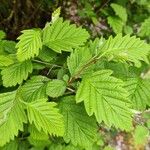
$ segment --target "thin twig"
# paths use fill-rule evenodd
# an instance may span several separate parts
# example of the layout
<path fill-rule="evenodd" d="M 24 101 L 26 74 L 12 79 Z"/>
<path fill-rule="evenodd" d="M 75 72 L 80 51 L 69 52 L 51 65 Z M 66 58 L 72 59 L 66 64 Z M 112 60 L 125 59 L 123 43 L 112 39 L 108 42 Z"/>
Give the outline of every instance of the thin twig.
<path fill-rule="evenodd" d="M 51 64 L 47 62 L 39 61 L 41 60 L 35 60 L 35 59 L 31 61 L 42 64 L 49 66 L 57 67 L 61 68 L 63 67 L 55 64 Z"/>
<path fill-rule="evenodd" d="M 75 90 L 68 87 L 67 88 L 68 90 L 74 93 L 77 92 Z"/>

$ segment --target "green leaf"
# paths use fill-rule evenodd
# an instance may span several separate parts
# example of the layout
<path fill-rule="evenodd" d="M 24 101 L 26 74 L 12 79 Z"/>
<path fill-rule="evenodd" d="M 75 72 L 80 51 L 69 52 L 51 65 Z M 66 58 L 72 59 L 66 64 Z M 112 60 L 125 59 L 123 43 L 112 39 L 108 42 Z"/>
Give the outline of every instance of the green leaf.
<path fill-rule="evenodd" d="M 7 119 L 8 111 L 9 113 L 13 105 L 13 100 L 15 100 L 15 92 L 13 93 L 9 92 L 11 93 L 0 94 L 0 125 L 2 125 Z"/>
<path fill-rule="evenodd" d="M 77 104 L 76 105 L 74 96 L 67 96 L 69 97 L 62 98 L 59 105 L 60 110 L 64 117 L 65 126 L 65 130 L 64 139 L 68 144 L 71 141 L 72 144 L 76 146 L 78 145 L 84 147 L 84 148 L 88 146 L 93 144 L 97 139 L 97 130 L 96 119 L 95 121 L 94 117 L 89 117 L 85 111 L 85 110 L 83 107 L 83 105 Z"/>
<path fill-rule="evenodd" d="M 149 90 L 150 85 L 150 81 L 149 79 L 145 80 L 140 78 L 128 78 L 125 82 L 125 87 L 128 91 L 129 93 L 129 97 L 131 100 L 133 104 L 133 107 L 136 109 L 140 110 L 144 110 L 146 107 L 146 105 L 150 106 L 150 88 Z"/>
<path fill-rule="evenodd" d="M 50 80 L 46 77 L 42 76 L 34 76 L 24 84 L 20 89 L 20 95 L 23 100 L 29 102 L 34 101 L 38 99 L 47 98 L 46 91 L 47 82 Z"/>
<path fill-rule="evenodd" d="M 58 97 L 63 95 L 66 90 L 66 83 L 64 81 L 56 79 L 49 81 L 46 89 L 46 94 L 49 96 L 55 98 L 53 97 Z"/>
<path fill-rule="evenodd" d="M 127 13 L 125 8 L 120 5 L 113 3 L 111 3 L 111 6 L 115 12 L 118 17 L 120 17 L 120 19 L 122 19 L 125 23 L 127 20 Z"/>
<path fill-rule="evenodd" d="M 26 117 L 23 106 L 21 104 L 17 98 L 16 96 L 16 92 L 10 92 L 8 93 L 0 94 L 0 116 L 4 115 L 5 117 L 5 119 L 3 123 L 1 121 L 0 128 L 0 146 L 4 146 L 5 144 L 11 140 L 14 140 L 14 137 L 18 135 L 18 130 L 23 131 L 23 123 L 25 123 L 27 122 Z"/>
<path fill-rule="evenodd" d="M 128 93 L 126 91 L 123 87 L 123 83 L 121 80 L 114 77 L 110 76 L 113 72 L 109 70 L 102 70 L 94 73 L 84 78 L 83 79 L 78 89 L 76 97 L 76 102 L 78 103 L 84 101 L 85 108 L 89 116 L 91 116 L 95 114 L 97 120 L 100 124 L 103 121 L 109 126 L 113 125 L 118 128 L 128 130 L 130 130 L 132 126 L 132 122 L 131 113 L 129 107 L 130 106 L 129 102 L 127 98 L 128 97 Z"/>
<path fill-rule="evenodd" d="M 91 53 L 93 57 L 98 55 L 99 54 L 99 50 L 100 46 L 104 43 L 105 40 L 102 36 L 99 40 L 99 38 L 95 38 L 95 40 L 93 41 L 90 40 L 89 42 L 89 46 L 90 52 Z"/>
<path fill-rule="evenodd" d="M 109 16 L 107 19 L 108 21 L 109 26 L 110 24 L 110 28 L 111 26 L 113 30 L 116 34 L 121 33 L 122 33 L 123 28 L 124 24 L 124 23 L 120 18 L 116 17 Z"/>
<path fill-rule="evenodd" d="M 60 18 L 56 20 L 52 25 L 48 25 L 44 28 L 43 33 L 43 44 L 47 46 L 53 50 L 59 53 L 61 53 L 62 49 L 64 51 L 71 51 L 73 47 L 74 48 L 78 48 L 77 47 L 84 44 L 89 37 L 89 36 L 88 32 L 80 27 L 77 28 L 75 25 L 70 25 L 70 22 L 68 21 L 64 21 L 64 23 L 62 18 Z"/>
<path fill-rule="evenodd" d="M 146 19 L 145 20 L 142 24 L 140 30 L 139 35 L 143 37 L 147 36 L 148 38 L 150 35 L 150 17 Z"/>
<path fill-rule="evenodd" d="M 76 147 L 71 144 L 65 145 L 66 144 L 54 143 L 54 142 L 50 145 L 49 150 L 84 150 L 82 148 Z"/>
<path fill-rule="evenodd" d="M 27 112 L 29 120 L 29 121 L 32 125 L 33 122 L 34 124 L 39 131 L 43 131 L 47 134 L 57 135 L 58 136 L 62 136 L 64 133 L 64 129 L 63 116 L 57 111 L 59 111 L 56 107 L 55 109 L 56 103 L 52 102 L 47 102 L 46 103 L 47 99 L 40 99 L 26 104 L 27 106 Z"/>
<path fill-rule="evenodd" d="M 52 21 L 50 22 L 54 23 L 59 17 L 61 12 L 61 8 L 59 6 L 52 14 Z"/>
<path fill-rule="evenodd" d="M 3 82 L 3 85 L 6 87 L 17 86 L 15 85 L 20 84 L 24 81 L 22 80 L 26 80 L 28 77 L 29 73 L 32 73 L 32 69 L 33 70 L 31 61 L 26 61 L 22 62 L 18 62 L 7 67 L 1 71 L 2 78 Z"/>
<path fill-rule="evenodd" d="M 13 140 L 15 141 L 12 141 L 5 145 L 4 147 L 0 148 L 0 150 L 18 150 L 18 144 L 19 144 L 17 140 Z"/>
<path fill-rule="evenodd" d="M 16 54 L 16 50 L 15 45 L 16 47 L 16 42 L 14 41 L 3 40 L 2 43 L 2 49 L 5 51 L 6 55 L 9 54 Z"/>
<path fill-rule="evenodd" d="M 0 40 L 5 38 L 6 37 L 6 33 L 4 31 L 0 30 Z"/>
<path fill-rule="evenodd" d="M 18 48 L 17 52 L 17 56 L 19 61 L 23 61 L 34 57 L 34 56 L 38 56 L 40 48 L 41 50 L 42 48 L 41 33 L 41 31 L 39 30 L 30 29 L 28 30 L 23 30 L 22 32 L 23 34 L 16 39 L 21 40 L 17 43 L 16 48 Z"/>
<path fill-rule="evenodd" d="M 71 53 L 70 57 L 68 57 L 67 62 L 68 67 L 70 72 L 72 76 L 74 76 L 83 68 L 85 64 L 89 62 L 92 57 L 92 56 L 89 49 L 86 47 L 81 47 L 77 49 L 75 49 L 75 51 Z"/>
<path fill-rule="evenodd" d="M 113 38 L 110 35 L 109 39 L 104 42 L 99 49 L 100 55 L 101 53 L 100 57 L 104 56 L 110 59 L 120 60 L 134 63 L 135 65 L 139 67 L 141 65 L 141 61 L 148 63 L 148 61 L 147 57 L 149 53 L 150 49 L 150 46 L 146 43 L 138 38 L 137 38 L 134 36 L 130 37 L 130 35 L 123 36 L 123 38 L 121 34 L 119 34 Z"/>
<path fill-rule="evenodd" d="M 50 144 L 49 135 L 46 134 L 42 131 L 38 131 L 35 126 L 31 125 L 32 126 L 29 126 L 30 137 L 29 135 L 28 139 L 30 143 L 31 144 L 37 147 L 43 147 L 43 148 L 48 145 Z"/>
<path fill-rule="evenodd" d="M 0 67 L 7 66 L 8 66 L 14 63 L 13 59 L 10 58 L 12 57 L 1 55 L 0 56 Z"/>
<path fill-rule="evenodd" d="M 125 34 L 129 34 L 129 35 L 133 34 L 133 28 L 131 26 L 127 25 L 125 26 L 124 27 L 124 32 Z"/>
<path fill-rule="evenodd" d="M 53 58 L 56 58 L 56 54 L 58 53 L 56 53 L 47 47 L 43 46 L 43 47 L 39 54 L 38 58 L 39 58 L 43 61 L 48 62 L 50 62 L 55 59 Z"/>
<path fill-rule="evenodd" d="M 140 125 L 136 126 L 134 133 L 133 137 L 134 135 L 134 141 L 136 145 L 145 145 L 148 139 L 149 133 L 149 131 L 146 127 Z"/>

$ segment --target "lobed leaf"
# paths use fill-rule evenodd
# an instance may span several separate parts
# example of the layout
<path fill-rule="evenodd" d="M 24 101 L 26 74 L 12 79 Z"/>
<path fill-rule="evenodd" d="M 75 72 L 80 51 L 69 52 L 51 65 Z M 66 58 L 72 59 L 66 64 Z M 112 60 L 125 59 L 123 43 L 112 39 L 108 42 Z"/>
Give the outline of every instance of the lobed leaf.
<path fill-rule="evenodd" d="M 138 38 L 137 38 L 134 36 L 131 37 L 128 35 L 122 37 L 122 36 L 123 35 L 119 34 L 113 38 L 110 35 L 109 39 L 104 42 L 99 49 L 100 55 L 100 57 L 104 56 L 110 59 L 120 60 L 134 63 L 135 65 L 135 66 L 139 67 L 141 65 L 141 61 L 143 61 L 147 63 L 149 63 L 147 58 L 149 54 L 150 48 L 150 46 L 146 43 Z"/>
<path fill-rule="evenodd" d="M 3 85 L 6 87 L 17 86 L 15 85 L 20 84 L 24 81 L 22 80 L 26 80 L 28 77 L 29 73 L 32 73 L 33 68 L 32 65 L 31 61 L 26 61 L 22 62 L 18 62 L 7 67 L 1 71 L 2 78 L 3 82 Z"/>
<path fill-rule="evenodd" d="M 5 144 L 11 140 L 14 140 L 14 137 L 18 135 L 19 130 L 22 131 L 23 131 L 23 123 L 26 123 L 27 121 L 23 106 L 21 104 L 17 98 L 16 96 L 16 92 L 7 92 L 9 93 L 0 94 L 0 116 L 4 116 L 3 119 L 4 119 L 2 123 L 1 121 L 0 128 L 0 146 L 4 146 Z"/>
<path fill-rule="evenodd" d="M 27 112 L 29 121 L 32 125 L 34 122 L 34 124 L 39 131 L 43 131 L 47 134 L 55 135 L 58 136 L 62 136 L 64 133 L 64 129 L 63 116 L 57 111 L 59 111 L 56 107 L 55 109 L 56 103 L 52 102 L 47 102 L 46 103 L 47 99 L 40 99 L 35 101 L 34 101 L 30 103 L 27 103 Z"/>
<path fill-rule="evenodd" d="M 114 77 L 110 76 L 113 72 L 109 70 L 100 70 L 86 77 L 84 77 L 77 91 L 76 100 L 77 103 L 84 101 L 85 108 L 89 116 L 95 115 L 98 122 L 101 123 L 103 120 L 105 124 L 109 126 L 113 125 L 118 128 L 122 129 L 129 130 L 132 128 L 132 121 L 130 109 L 129 110 L 130 106 L 128 99 L 127 100 L 128 95 L 127 91 L 123 88 L 123 83 L 121 80 Z"/>
<path fill-rule="evenodd" d="M 71 141 L 72 144 L 76 146 L 78 145 L 84 148 L 90 146 L 88 145 L 92 145 L 97 139 L 97 133 L 96 135 L 97 129 L 96 121 L 93 117 L 89 117 L 86 113 L 82 105 L 78 104 L 75 103 L 75 97 L 73 96 L 69 96 L 61 99 L 61 101 L 59 105 L 60 110 L 64 117 L 65 126 L 65 130 L 64 139 L 68 144 Z"/>
<path fill-rule="evenodd" d="M 59 53 L 61 53 L 61 51 L 71 51 L 73 47 L 74 48 L 78 48 L 77 47 L 84 44 L 89 37 L 89 36 L 88 32 L 80 27 L 77 28 L 74 24 L 72 25 L 71 26 L 69 21 L 63 21 L 63 19 L 62 18 L 58 18 L 58 19 L 54 21 L 52 25 L 48 25 L 44 28 L 43 33 L 43 44 L 47 46 L 53 50 Z"/>
<path fill-rule="evenodd" d="M 133 108 L 135 109 L 142 110 L 146 109 L 147 104 L 149 107 L 150 105 L 150 88 L 149 90 L 150 84 L 150 80 L 148 79 L 145 80 L 140 78 L 128 78 L 125 82 L 125 88 L 128 90 L 129 94 L 129 99 L 130 97 L 132 104 L 133 102 Z"/>
<path fill-rule="evenodd" d="M 41 50 L 42 48 L 41 32 L 42 31 L 35 29 L 37 30 L 33 29 L 27 29 L 29 30 L 24 30 L 22 31 L 22 35 L 17 38 L 19 40 L 21 40 L 17 43 L 16 48 L 18 49 L 17 52 L 17 57 L 19 61 L 23 61 L 27 60 L 36 56 L 38 56 L 40 48 Z"/>

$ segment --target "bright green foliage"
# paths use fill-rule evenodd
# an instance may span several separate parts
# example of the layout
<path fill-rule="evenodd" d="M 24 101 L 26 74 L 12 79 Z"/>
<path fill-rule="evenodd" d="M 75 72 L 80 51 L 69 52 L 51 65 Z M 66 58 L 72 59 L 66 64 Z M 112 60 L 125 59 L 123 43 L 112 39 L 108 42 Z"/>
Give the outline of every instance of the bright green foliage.
<path fill-rule="evenodd" d="M 146 141 L 147 143 L 147 138 L 149 135 L 149 130 L 145 127 L 141 126 L 143 125 L 140 125 L 136 126 L 134 133 L 133 137 L 134 135 L 134 141 L 136 145 L 145 145 Z"/>
<path fill-rule="evenodd" d="M 100 123 L 103 121 L 109 126 L 114 125 L 114 126 L 119 128 L 128 130 L 131 129 L 132 125 L 131 114 L 129 108 L 129 103 L 127 98 L 128 94 L 123 87 L 123 82 L 120 80 L 111 76 L 110 76 L 113 72 L 109 70 L 103 70 L 95 72 L 91 75 L 84 78 L 83 79 L 81 83 L 77 92 L 76 99 L 77 103 L 84 101 L 85 108 L 89 116 L 95 115 L 98 122 Z"/>
<path fill-rule="evenodd" d="M 148 61 L 147 57 L 149 53 L 150 49 L 150 46 L 146 43 L 138 38 L 137 38 L 134 36 L 131 37 L 128 35 L 122 37 L 122 36 L 123 35 L 119 34 L 113 38 L 110 35 L 109 39 L 104 42 L 100 48 L 100 53 L 101 53 L 100 57 L 105 56 L 109 59 L 113 59 L 118 60 L 130 62 L 134 63 L 136 66 L 140 66 L 141 65 L 141 61 L 144 61 L 148 63 Z"/>
<path fill-rule="evenodd" d="M 32 125 L 29 127 L 30 137 L 29 135 L 28 139 L 30 142 L 32 144 L 37 147 L 45 147 L 45 146 L 50 144 L 49 137 L 50 136 L 46 134 L 42 131 L 39 132 L 34 125 Z"/>
<path fill-rule="evenodd" d="M 2 123 L 1 121 L 2 124 L 0 124 L 0 146 L 2 146 L 11 140 L 13 140 L 15 135 L 16 136 L 18 135 L 19 130 L 23 131 L 23 123 L 26 123 L 26 116 L 24 110 L 24 109 L 18 99 L 16 95 L 16 92 L 8 92 L 10 93 L 0 94 L 0 116 L 4 115 L 4 119 Z"/>
<path fill-rule="evenodd" d="M 139 2 L 133 0 L 128 2 L 127 0 L 120 1 L 118 0 L 113 3 L 109 1 L 105 3 L 96 0 L 88 1 L 80 0 L 77 5 L 83 10 L 75 12 L 71 8 L 72 15 L 71 17 L 76 23 L 86 25 L 87 30 L 63 20 L 59 15 L 63 15 L 58 8 L 51 16 L 52 20 L 45 25 L 44 29 L 30 29 L 22 31 L 22 35 L 18 37 L 18 42 L 14 41 L 4 40 L 5 37 L 4 32 L 0 31 L 0 150 L 42 150 L 46 149 L 53 150 L 89 150 L 110 149 L 111 142 L 110 138 L 120 137 L 116 130 L 125 130 L 121 136 L 129 132 L 136 144 L 146 143 L 148 131 L 144 126 L 150 127 L 149 111 L 150 105 L 150 68 L 149 64 L 150 54 L 149 35 L 149 20 L 148 13 L 144 14 L 147 9 L 146 3 L 142 4 L 142 11 L 139 6 Z M 139 11 L 140 15 L 135 15 L 133 18 L 130 10 L 126 11 L 126 6 L 134 8 L 135 13 Z M 135 32 L 144 39 L 143 41 L 135 36 Z M 15 20 L 15 13 L 11 19 Z M 81 16 L 77 18 L 79 12 Z M 110 30 L 109 24 L 113 28 Z M 92 32 L 91 37 L 88 34 Z M 116 34 L 115 37 L 110 36 Z M 137 126 L 139 124 L 143 126 Z M 132 34 L 133 36 L 127 35 Z"/>
<path fill-rule="evenodd" d="M 13 93 L 0 94 L 0 125 L 2 125 L 7 119 L 7 115 L 8 113 L 11 109 L 13 105 L 13 101 L 15 100 L 15 92 Z"/>
<path fill-rule="evenodd" d="M 60 7 L 56 9 L 52 14 L 52 21 L 50 22 L 54 23 L 59 17 L 61 12 L 61 8 Z"/>
<path fill-rule="evenodd" d="M 54 97 L 58 97 L 63 95 L 66 89 L 66 83 L 64 81 L 60 80 L 51 80 L 50 82 L 49 80 L 46 90 L 47 95 L 54 98 Z"/>
<path fill-rule="evenodd" d="M 139 78 L 129 78 L 125 83 L 125 87 L 128 91 L 130 95 L 129 96 L 133 105 L 134 108 L 140 110 L 144 110 L 146 107 L 146 105 L 150 106 L 150 80 L 146 80 Z"/>
<path fill-rule="evenodd" d="M 125 8 L 120 5 L 113 3 L 112 2 L 111 6 L 116 14 L 116 16 L 108 16 L 107 19 L 108 23 L 112 28 L 113 30 L 116 34 L 124 32 L 123 31 L 123 27 L 125 26 L 127 19 L 127 13 Z"/>
<path fill-rule="evenodd" d="M 69 70 L 72 76 L 76 75 L 81 69 L 82 71 L 82 67 L 87 63 L 89 62 L 92 57 L 92 56 L 89 49 L 86 47 L 80 47 L 82 48 L 75 49 L 75 51 L 71 53 L 70 58 L 69 56 L 67 62 Z"/>
<path fill-rule="evenodd" d="M 125 8 L 120 5 L 113 3 L 112 2 L 111 6 L 115 12 L 118 17 L 121 17 L 119 18 L 125 22 L 127 21 L 127 13 Z"/>
<path fill-rule="evenodd" d="M 64 145 L 62 145 L 58 143 L 52 143 L 49 148 L 49 150 L 84 150 L 78 147 L 76 147 L 70 144 L 66 146 Z"/>
<path fill-rule="evenodd" d="M 139 35 L 145 37 L 145 36 L 149 37 L 150 35 L 150 17 L 146 19 L 142 24 L 140 30 Z"/>
<path fill-rule="evenodd" d="M 35 76 L 33 77 L 25 83 L 26 84 L 22 86 L 20 90 L 20 95 L 24 101 L 26 101 L 30 102 L 38 99 L 47 98 L 46 93 L 46 89 L 47 83 L 49 80 L 49 79 L 43 76 Z"/>
<path fill-rule="evenodd" d="M 56 104 L 56 103 L 51 102 L 47 102 L 46 103 L 47 99 L 39 99 L 39 100 L 31 102 L 32 103 L 27 103 L 27 110 L 29 121 L 32 125 L 34 122 L 34 124 L 39 131 L 43 130 L 47 135 L 47 133 L 59 136 L 62 136 L 64 132 L 63 118 L 61 114 L 60 115 L 57 108 L 55 108 Z"/>
<path fill-rule="evenodd" d="M 0 30 L 0 40 L 5 38 L 6 37 L 6 33 L 4 31 Z"/>
<path fill-rule="evenodd" d="M 116 17 L 109 16 L 107 19 L 108 20 L 108 24 L 112 27 L 113 30 L 116 34 L 121 33 L 122 33 L 123 27 L 124 24 L 120 18 Z"/>
<path fill-rule="evenodd" d="M 104 43 L 105 39 L 103 37 L 99 38 L 101 39 L 97 38 L 93 41 L 91 40 L 89 43 L 89 48 L 91 53 L 93 57 L 98 55 L 99 54 L 99 50 L 100 46 Z M 86 51 L 87 51 L 87 50 L 86 49 Z"/>
<path fill-rule="evenodd" d="M 88 116 L 85 111 L 81 104 L 76 105 L 74 96 L 67 96 L 69 97 L 62 98 L 59 106 L 62 114 L 63 114 L 65 122 L 65 133 L 64 138 L 67 143 L 68 143 L 70 140 L 72 144 L 76 146 L 79 145 L 85 148 L 86 147 L 93 144 L 96 140 L 96 128 L 97 128 L 96 124 L 96 120 L 93 118 Z"/>
<path fill-rule="evenodd" d="M 11 141 L 6 145 L 2 148 L 0 148 L 0 150 L 18 150 L 18 141 L 16 140 L 12 141 Z"/>
<path fill-rule="evenodd" d="M 1 41 L 0 42 L 0 54 L 5 55 L 5 56 L 9 54 L 15 54 L 16 52 L 16 47 L 15 49 L 16 43 L 15 41 L 11 41 L 3 40 Z"/>
<path fill-rule="evenodd" d="M 8 66 L 14 63 L 14 61 L 8 56 L 0 55 L 0 67 L 7 66 Z"/>
<path fill-rule="evenodd" d="M 43 44 L 47 46 L 53 50 L 59 53 L 63 50 L 64 51 L 71 51 L 72 49 L 84 44 L 88 38 L 89 36 L 88 32 L 80 27 L 78 28 L 74 25 L 70 25 L 69 21 L 64 21 L 64 23 L 62 18 L 60 18 L 56 20 L 52 25 L 48 25 L 44 28 L 43 33 Z"/>
<path fill-rule="evenodd" d="M 22 62 L 18 62 L 9 66 L 2 70 L 1 74 L 2 74 L 3 85 L 6 87 L 14 86 L 18 84 L 20 84 L 24 81 L 22 80 L 26 80 L 28 77 L 29 73 L 32 73 L 32 69 L 33 70 L 31 61 L 26 61 Z"/>
<path fill-rule="evenodd" d="M 19 39 L 17 40 L 21 40 L 17 43 L 16 48 L 18 48 L 17 52 L 17 56 L 19 61 L 23 61 L 34 57 L 35 55 L 36 57 L 39 53 L 39 51 L 42 47 L 41 35 L 41 31 L 39 30 L 30 29 L 28 30 L 23 30 L 22 32 L 23 34 L 17 38 Z"/>
<path fill-rule="evenodd" d="M 57 53 L 56 53 L 47 47 L 43 46 L 43 47 L 38 56 L 38 58 L 39 58 L 43 61 L 50 62 L 55 58 Z"/>

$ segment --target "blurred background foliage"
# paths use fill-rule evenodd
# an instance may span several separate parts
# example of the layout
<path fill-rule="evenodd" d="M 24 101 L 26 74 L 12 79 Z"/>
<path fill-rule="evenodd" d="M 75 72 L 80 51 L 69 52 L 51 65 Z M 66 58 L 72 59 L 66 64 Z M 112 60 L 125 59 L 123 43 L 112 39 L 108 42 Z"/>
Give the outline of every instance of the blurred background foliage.
<path fill-rule="evenodd" d="M 0 31 L 0 37 L 6 35 L 7 39 L 12 40 L 16 40 L 21 30 L 31 28 L 43 28 L 47 22 L 51 20 L 51 14 L 56 8 L 61 7 L 61 16 L 69 20 L 79 26 L 81 25 L 89 31 L 93 37 L 101 36 L 106 37 L 122 32 L 122 34 L 129 34 L 138 36 L 148 42 L 150 41 L 150 0 L 0 0 L 0 30 L 3 30 L 4 32 Z M 114 149 L 123 150 L 133 149 L 139 150 L 150 149 L 149 133 L 150 125 L 150 111 L 142 113 L 137 113 L 135 120 L 137 123 L 135 129 L 132 134 L 127 133 L 113 129 L 109 129 L 104 126 L 100 126 L 100 132 L 101 136 L 99 141 L 99 145 L 105 150 L 110 150 Z M 13 42 L 9 44 L 12 47 Z"/>

